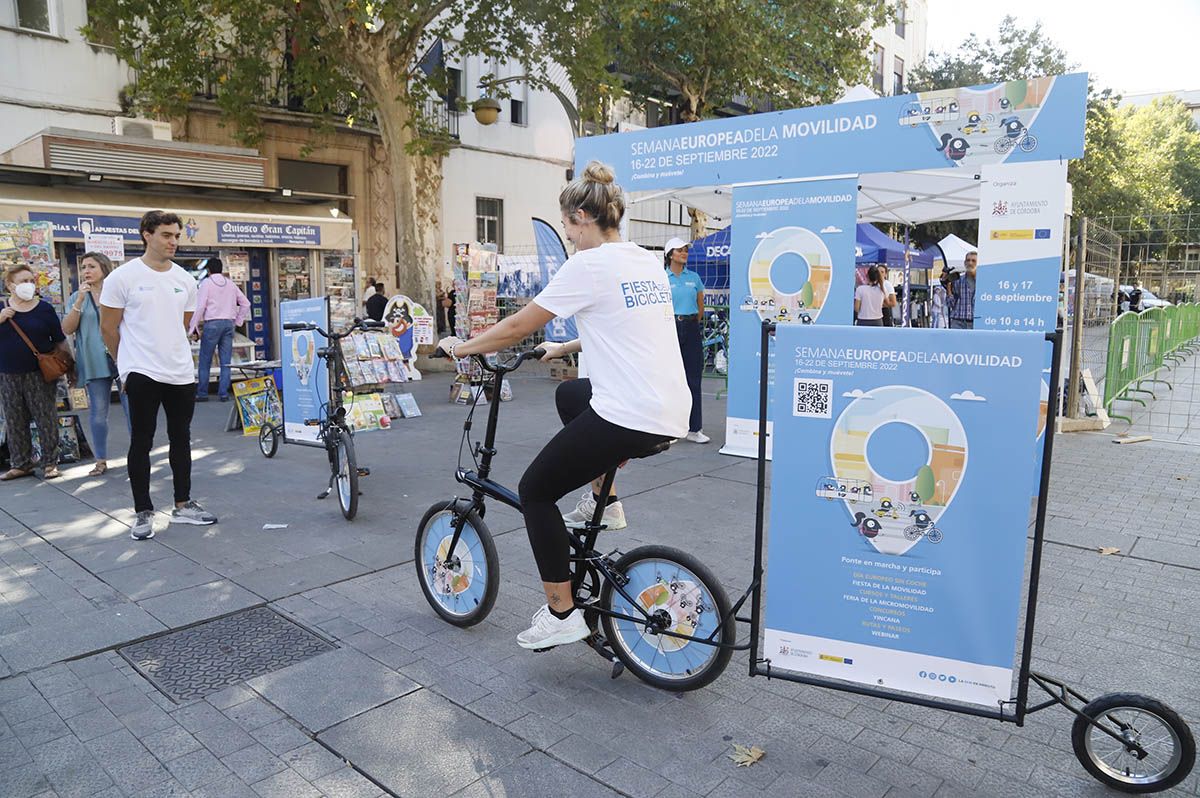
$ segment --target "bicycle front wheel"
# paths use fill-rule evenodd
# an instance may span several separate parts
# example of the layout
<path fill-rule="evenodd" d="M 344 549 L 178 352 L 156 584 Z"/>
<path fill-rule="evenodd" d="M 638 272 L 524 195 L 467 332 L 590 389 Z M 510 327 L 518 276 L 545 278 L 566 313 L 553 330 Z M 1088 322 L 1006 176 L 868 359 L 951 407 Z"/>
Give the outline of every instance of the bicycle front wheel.
<path fill-rule="evenodd" d="M 346 431 L 342 431 L 335 443 L 334 486 L 341 512 L 347 520 L 353 519 L 357 511 L 359 491 L 359 480 L 353 439 Z"/>
<path fill-rule="evenodd" d="M 419 583 L 428 603 L 444 621 L 460 627 L 469 627 L 482 621 L 490 612 L 497 597 L 499 582 L 499 562 L 493 539 L 486 525 L 475 511 L 466 512 L 465 517 L 459 504 L 453 500 L 432 505 L 420 521 L 415 542 L 415 562 Z M 453 553 L 450 549 L 456 523 L 461 517 L 463 526 Z"/>
<path fill-rule="evenodd" d="M 279 441 L 279 436 L 277 430 L 274 426 L 264 425 L 260 428 L 259 439 L 260 452 L 267 458 L 272 458 L 277 452 Z"/>
<path fill-rule="evenodd" d="M 640 679 L 656 687 L 674 691 L 694 690 L 710 683 L 724 671 L 731 657 L 736 638 L 736 622 L 729 612 L 729 604 L 723 588 L 710 570 L 695 558 L 680 550 L 662 546 L 644 546 L 625 554 L 616 564 L 616 570 L 628 580 L 620 594 L 610 580 L 606 580 L 601 591 L 600 607 L 640 620 L 644 611 L 650 615 L 648 622 L 601 616 L 605 634 L 619 660 Z M 712 641 L 703 642 L 667 635 L 664 631 Z"/>

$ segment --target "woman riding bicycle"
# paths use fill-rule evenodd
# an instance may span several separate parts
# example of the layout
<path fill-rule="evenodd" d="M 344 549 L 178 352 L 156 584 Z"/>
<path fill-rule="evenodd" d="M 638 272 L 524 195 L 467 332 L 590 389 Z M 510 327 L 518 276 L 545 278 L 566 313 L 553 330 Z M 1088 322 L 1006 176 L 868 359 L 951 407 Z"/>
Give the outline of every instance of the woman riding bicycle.
<path fill-rule="evenodd" d="M 676 335 L 670 286 L 657 256 L 621 239 L 617 228 L 624 213 L 624 196 L 609 167 L 594 161 L 559 195 L 563 227 L 576 252 L 529 305 L 469 342 L 452 337 L 439 341 L 439 348 L 456 358 L 506 349 L 545 326 L 552 318 L 575 316 L 581 339 L 565 344 L 544 343 L 546 360 L 586 349 L 589 378 L 563 382 L 556 391 L 556 405 L 564 427 L 535 458 L 521 479 L 519 493 L 527 530 L 548 603 L 535 614 L 531 628 L 518 635 L 518 644 L 527 649 L 541 649 L 581 640 L 591 634 L 581 611 L 576 609 L 569 576 L 569 539 L 556 503 L 561 497 L 659 444 L 687 433 L 691 400 Z"/>

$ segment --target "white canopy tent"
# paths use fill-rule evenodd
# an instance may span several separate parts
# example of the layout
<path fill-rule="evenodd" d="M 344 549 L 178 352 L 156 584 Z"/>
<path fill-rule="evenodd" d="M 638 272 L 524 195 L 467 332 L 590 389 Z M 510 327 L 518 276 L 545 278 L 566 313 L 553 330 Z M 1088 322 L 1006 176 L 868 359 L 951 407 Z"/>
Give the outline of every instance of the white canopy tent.
<path fill-rule="evenodd" d="M 964 260 L 967 253 L 979 251 L 977 247 L 952 233 L 938 242 L 946 259 L 946 266 L 953 270 L 963 270 Z"/>
<path fill-rule="evenodd" d="M 914 225 L 927 222 L 978 218 L 981 180 L 976 172 L 959 169 L 944 169 L 859 175 L 858 218 L 860 222 L 894 223 Z M 730 221 L 732 214 L 732 188 L 727 186 L 676 189 L 630 195 L 630 204 L 656 199 L 669 199 L 703 211 L 716 221 Z"/>

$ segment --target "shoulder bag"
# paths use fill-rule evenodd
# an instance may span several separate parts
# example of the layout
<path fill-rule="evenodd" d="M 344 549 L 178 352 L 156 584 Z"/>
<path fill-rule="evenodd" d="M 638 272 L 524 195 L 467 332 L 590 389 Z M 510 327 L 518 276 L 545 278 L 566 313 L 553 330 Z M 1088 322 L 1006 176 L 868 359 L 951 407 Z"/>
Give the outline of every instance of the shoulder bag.
<path fill-rule="evenodd" d="M 74 359 L 67 353 L 63 352 L 57 348 L 48 353 L 40 353 L 13 318 L 8 321 L 30 349 L 34 353 L 44 380 L 48 383 L 55 383 L 62 377 L 70 373 L 74 368 Z"/>

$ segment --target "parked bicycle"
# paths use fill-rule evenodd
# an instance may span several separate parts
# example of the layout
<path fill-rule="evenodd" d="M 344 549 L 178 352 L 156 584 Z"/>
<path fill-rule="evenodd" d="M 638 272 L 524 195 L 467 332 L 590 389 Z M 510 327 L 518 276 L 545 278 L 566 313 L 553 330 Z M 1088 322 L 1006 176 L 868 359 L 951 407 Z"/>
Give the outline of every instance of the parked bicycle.
<path fill-rule="evenodd" d="M 704 369 L 724 374 L 727 370 L 728 357 L 729 323 L 720 313 L 710 310 L 705 313 L 702 325 L 702 343 L 704 363 Z"/>
<path fill-rule="evenodd" d="M 339 341 L 358 331 L 383 329 L 385 324 L 378 321 L 357 319 L 341 333 L 327 332 L 317 325 L 309 323 L 285 323 L 282 329 L 293 332 L 314 331 L 327 340 L 328 344 L 317 349 L 315 355 L 325 361 L 329 378 L 329 399 L 320 404 L 318 418 L 304 419 L 304 425 L 319 427 L 317 438 L 326 451 L 330 468 L 329 485 L 316 498 L 322 501 L 335 491 L 342 514 L 349 521 L 357 514 L 359 491 L 359 478 L 370 475 L 370 469 L 357 466 L 352 427 L 346 421 L 347 412 L 342 397 L 349 389 L 350 383 Z M 265 457 L 270 458 L 276 454 L 280 441 L 287 442 L 282 421 L 279 425 L 263 425 L 259 435 L 259 448 Z"/>
<path fill-rule="evenodd" d="M 592 634 L 584 641 L 611 664 L 614 679 L 626 668 L 648 684 L 673 691 L 695 690 L 715 680 L 725 669 L 734 651 L 748 648 L 736 645 L 736 614 L 749 595 L 749 591 L 731 608 L 721 584 L 708 568 L 687 552 L 660 545 L 641 546 L 623 554 L 618 549 L 602 555 L 595 548 L 601 530 L 604 505 L 599 502 L 593 516 L 582 530 L 567 530 L 571 548 L 571 585 Z M 431 607 L 444 621 L 465 628 L 484 620 L 492 609 L 499 589 L 500 567 L 493 538 L 485 522 L 487 497 L 521 511 L 519 496 L 490 478 L 492 462 L 497 455 L 496 438 L 500 401 L 491 401 L 484 440 L 472 446 L 469 438 L 478 395 L 465 422 L 456 480 L 472 489 L 470 498 L 455 498 L 432 505 L 420 521 L 415 541 L 415 563 L 421 588 Z M 504 376 L 544 352 L 535 348 L 504 364 L 474 356 L 493 382 L 492 396 L 498 397 Z M 475 470 L 462 467 L 462 446 L 469 447 Z M 609 494 L 617 469 L 607 473 L 601 495 Z M 643 459 L 668 449 L 666 442 L 638 456 Z"/>

